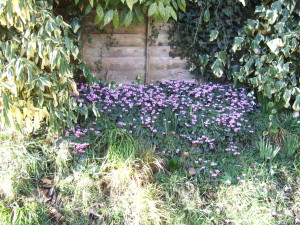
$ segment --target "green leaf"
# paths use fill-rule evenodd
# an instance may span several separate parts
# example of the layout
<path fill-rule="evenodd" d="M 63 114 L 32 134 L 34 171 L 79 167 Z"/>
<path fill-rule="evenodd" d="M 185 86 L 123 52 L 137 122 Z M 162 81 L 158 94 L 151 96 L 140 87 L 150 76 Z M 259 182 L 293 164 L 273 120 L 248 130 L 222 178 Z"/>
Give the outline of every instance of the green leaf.
<path fill-rule="evenodd" d="M 209 22 L 210 20 L 210 13 L 208 9 L 206 9 L 204 13 L 204 20 L 205 22 Z"/>
<path fill-rule="evenodd" d="M 106 13 L 106 14 L 104 18 L 104 26 L 111 22 L 113 18 L 114 14 L 114 10 L 112 9 L 110 10 Z"/>
<path fill-rule="evenodd" d="M 96 14 L 97 20 L 95 17 L 95 24 L 97 24 L 101 22 L 104 16 L 104 11 L 101 5 L 99 4 L 97 4 L 96 11 L 97 16 Z"/>
<path fill-rule="evenodd" d="M 148 10 L 148 15 L 149 17 L 155 14 L 157 10 L 158 7 L 156 2 L 155 2 L 151 4 Z"/>
<path fill-rule="evenodd" d="M 124 22 L 125 27 L 128 27 L 131 23 L 133 18 L 133 14 L 132 11 L 128 11 L 125 17 Z"/>
<path fill-rule="evenodd" d="M 213 72 L 213 74 L 220 78 L 221 76 L 222 78 L 223 72 L 223 68 L 222 61 L 220 59 L 216 59 L 211 68 Z"/>
<path fill-rule="evenodd" d="M 91 12 L 92 8 L 92 6 L 90 5 L 88 5 L 85 10 L 85 15 L 89 14 Z"/>
<path fill-rule="evenodd" d="M 237 1 L 241 2 L 243 6 L 246 6 L 245 0 L 239 0 Z"/>
<path fill-rule="evenodd" d="M 94 0 L 89 0 L 89 2 L 92 8 L 94 5 Z"/>
<path fill-rule="evenodd" d="M 271 24 L 271 25 L 275 23 L 278 17 L 278 15 L 276 11 L 272 10 L 267 10 L 266 16 L 266 20 L 267 19 L 269 24 Z"/>
<path fill-rule="evenodd" d="M 117 8 L 116 10 L 114 10 L 113 20 L 113 24 L 115 28 L 118 28 L 119 26 L 119 16 Z"/>
<path fill-rule="evenodd" d="M 279 12 L 282 11 L 282 5 L 281 1 L 274 1 L 276 2 L 272 3 L 271 7 L 274 11 L 275 10 Z"/>
<path fill-rule="evenodd" d="M 207 64 L 209 60 L 209 55 L 205 54 L 206 55 L 200 55 L 199 58 L 199 65 L 203 67 L 205 67 Z"/>
<path fill-rule="evenodd" d="M 74 33 L 78 33 L 77 32 L 80 27 L 80 24 L 78 20 L 77 19 L 73 19 L 70 25 L 71 25 L 72 28 Z"/>
<path fill-rule="evenodd" d="M 129 10 L 132 10 L 133 6 L 138 0 L 126 0 L 126 2 L 127 6 L 131 9 Z"/>
<path fill-rule="evenodd" d="M 275 38 L 277 39 L 274 39 L 270 41 L 267 42 L 267 44 L 270 49 L 273 53 L 278 54 L 278 49 L 279 47 L 283 47 L 284 45 L 281 39 L 279 38 Z"/>
<path fill-rule="evenodd" d="M 160 14 L 162 18 L 165 18 L 165 8 L 162 2 L 160 1 L 158 5 L 158 9 Z"/>
<path fill-rule="evenodd" d="M 210 33 L 210 37 L 209 41 L 215 41 L 213 40 L 217 39 L 219 32 L 216 30 L 211 30 Z"/>
<path fill-rule="evenodd" d="M 144 23 L 144 20 L 145 16 L 141 10 L 140 6 L 139 5 L 135 7 L 134 6 L 134 10 L 137 18 L 139 22 Z"/>
<path fill-rule="evenodd" d="M 297 1 L 293 0 L 286 0 L 282 2 L 284 3 L 283 4 L 290 12 L 291 13 L 294 11 L 296 4 Z"/>
<path fill-rule="evenodd" d="M 300 95 L 297 95 L 296 99 L 292 107 L 293 107 L 294 110 L 298 112 L 300 111 Z"/>
<path fill-rule="evenodd" d="M 96 25 L 100 23 L 102 19 L 100 15 L 99 17 L 98 13 L 95 17 L 94 22 L 95 26 Z"/>
<path fill-rule="evenodd" d="M 6 110 L 9 110 L 10 109 L 9 104 L 8 98 L 6 92 L 2 92 L 2 96 L 3 104 Z"/>
<path fill-rule="evenodd" d="M 226 51 L 221 51 L 219 52 L 218 53 L 218 58 L 222 61 L 223 65 L 225 65 L 227 61 L 227 55 Z"/>
<path fill-rule="evenodd" d="M 170 6 L 166 6 L 165 11 L 164 23 L 167 23 L 171 15 L 172 8 Z"/>
<path fill-rule="evenodd" d="M 185 0 L 177 0 L 177 4 L 180 10 L 184 12 L 186 12 L 186 5 Z"/>
<path fill-rule="evenodd" d="M 177 15 L 175 11 L 171 6 L 170 8 L 170 13 L 172 17 L 176 22 L 177 20 Z"/>

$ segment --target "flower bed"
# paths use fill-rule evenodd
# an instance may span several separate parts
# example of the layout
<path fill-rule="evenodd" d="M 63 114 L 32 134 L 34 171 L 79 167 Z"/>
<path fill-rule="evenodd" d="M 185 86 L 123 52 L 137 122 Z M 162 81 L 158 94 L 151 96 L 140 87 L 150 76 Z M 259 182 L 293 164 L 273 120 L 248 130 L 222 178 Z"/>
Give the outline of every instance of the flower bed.
<path fill-rule="evenodd" d="M 106 129 L 108 122 L 120 128 L 122 132 L 127 132 L 135 136 L 139 136 L 142 134 L 149 137 L 153 142 L 162 138 L 170 135 L 203 151 L 223 150 L 227 152 L 232 152 L 233 155 L 239 155 L 240 153 L 234 144 L 243 140 L 253 133 L 251 122 L 247 119 L 247 115 L 255 109 L 254 97 L 247 93 L 246 89 L 242 88 L 233 88 L 232 85 L 207 83 L 208 84 L 200 84 L 196 82 L 184 81 L 166 81 L 158 84 L 146 85 L 137 85 L 133 84 L 121 86 L 113 89 L 103 86 L 98 85 L 91 87 L 84 84 L 79 85 L 79 90 L 80 95 L 76 96 L 77 100 L 81 107 L 88 107 L 97 109 L 100 114 L 99 119 L 89 124 L 88 128 L 83 128 L 70 129 L 66 131 L 66 136 L 71 136 L 78 140 L 88 134 L 97 136 Z M 84 148 L 76 149 L 83 153 Z M 77 145 L 86 147 L 89 145 Z"/>

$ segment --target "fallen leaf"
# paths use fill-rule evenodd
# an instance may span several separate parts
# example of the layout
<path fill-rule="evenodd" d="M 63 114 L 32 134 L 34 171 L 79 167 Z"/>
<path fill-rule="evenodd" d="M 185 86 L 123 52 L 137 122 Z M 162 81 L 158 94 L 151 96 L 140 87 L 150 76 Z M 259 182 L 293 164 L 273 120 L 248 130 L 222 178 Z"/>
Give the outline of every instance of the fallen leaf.
<path fill-rule="evenodd" d="M 65 220 L 65 216 L 64 216 L 58 212 L 55 208 L 50 208 L 49 211 L 51 215 L 55 220 L 57 223 L 61 223 Z"/>
<path fill-rule="evenodd" d="M 41 178 L 41 182 L 45 183 L 46 184 L 51 185 L 53 183 L 52 180 L 49 179 L 45 177 L 43 178 Z"/>
<path fill-rule="evenodd" d="M 188 157 L 189 156 L 189 152 L 184 152 L 183 155 L 184 157 Z"/>
<path fill-rule="evenodd" d="M 196 172 L 195 168 L 189 168 L 188 170 L 190 175 L 193 176 L 197 173 Z"/>

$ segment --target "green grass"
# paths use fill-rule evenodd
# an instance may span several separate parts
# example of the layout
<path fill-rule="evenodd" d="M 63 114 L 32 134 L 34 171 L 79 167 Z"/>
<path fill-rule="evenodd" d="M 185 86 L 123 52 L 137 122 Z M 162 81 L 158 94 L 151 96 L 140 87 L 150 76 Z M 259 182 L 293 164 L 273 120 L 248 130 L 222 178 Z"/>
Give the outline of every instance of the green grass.
<path fill-rule="evenodd" d="M 257 145 L 252 139 L 238 147 L 243 149 L 241 156 L 223 157 L 224 152 L 220 150 L 204 152 L 178 145 L 173 135 L 161 140 L 166 148 L 166 153 L 157 152 L 158 146 L 151 145 L 142 137 L 134 140 L 131 135 L 114 129 L 108 130 L 94 140 L 93 150 L 81 155 L 72 155 L 69 150 L 70 144 L 66 141 L 54 143 L 53 139 L 40 136 L 34 139 L 1 133 L 0 140 L 0 224 L 57 224 L 48 209 L 55 208 L 60 215 L 66 217 L 62 224 L 179 224 L 196 225 L 223 224 L 247 224 L 251 225 L 284 224 L 288 225 L 295 224 L 300 220 L 300 176 L 299 131 L 297 125 L 290 117 L 278 115 L 268 138 L 271 147 L 280 146 L 280 151 L 270 160 L 265 160 L 267 156 L 263 154 L 266 142 Z M 212 162 L 216 163 L 220 173 L 217 177 L 210 176 L 208 172 L 201 171 L 200 157 L 207 161 L 206 166 L 213 170 Z M 256 126 L 256 132 L 258 139 L 265 128 Z M 48 191 L 46 196 L 34 194 L 36 190 L 44 190 Z M 49 186 L 40 180 L 46 177 L 53 183 Z M 180 148 L 180 152 L 168 151 L 168 146 L 172 149 Z M 195 168 L 195 175 L 189 173 L 189 168 Z M 266 121 L 258 116 L 257 121 Z M 49 190 L 55 193 L 50 197 Z"/>

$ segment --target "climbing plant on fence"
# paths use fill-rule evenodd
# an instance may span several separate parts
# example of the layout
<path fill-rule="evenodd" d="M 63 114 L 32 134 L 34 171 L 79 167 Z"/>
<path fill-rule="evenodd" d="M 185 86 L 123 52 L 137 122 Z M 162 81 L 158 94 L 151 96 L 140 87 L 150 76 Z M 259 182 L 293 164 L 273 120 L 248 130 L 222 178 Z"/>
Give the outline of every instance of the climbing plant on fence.
<path fill-rule="evenodd" d="M 174 50 L 174 54 L 188 59 L 190 63 L 190 69 L 203 76 L 227 77 L 227 79 L 232 79 L 242 82 L 255 88 L 271 101 L 283 101 L 286 108 L 291 106 L 296 111 L 300 111 L 300 91 L 299 87 L 300 79 L 299 71 L 300 67 L 299 60 L 300 22 L 299 18 L 300 14 L 300 5 L 299 1 L 293 0 L 245 1 L 241 0 L 232 1 L 212 0 L 206 1 L 197 1 L 188 4 L 186 13 L 179 13 L 179 18 L 177 22 L 173 21 L 174 26 L 170 33 L 171 37 L 171 44 Z"/>
<path fill-rule="evenodd" d="M 233 42 L 238 33 L 238 31 L 242 26 L 243 20 L 253 12 L 253 3 L 246 8 L 240 3 L 236 1 L 224 0 L 226 1 L 216 0 L 208 0 L 206 1 L 187 2 L 187 13 L 179 12 L 178 21 L 170 20 L 173 25 L 170 31 L 170 44 L 173 50 L 172 56 L 179 56 L 183 58 L 187 58 L 189 62 L 189 68 L 190 70 L 203 76 L 208 79 L 212 79 L 213 71 L 218 77 L 225 76 L 230 77 L 231 64 L 237 59 L 231 59 L 227 57 L 227 55 L 231 48 Z M 223 68 L 223 70 L 213 69 L 218 67 L 218 66 Z"/>
<path fill-rule="evenodd" d="M 283 101 L 286 107 L 292 106 L 293 110 L 300 111 L 300 66 L 299 62 L 300 56 L 300 5 L 299 1 L 289 0 L 280 0 L 276 1 L 272 1 L 264 5 L 257 5 L 254 13 L 255 19 L 248 19 L 243 27 L 234 41 L 232 48 L 235 54 L 242 54 L 237 71 L 233 76 L 235 79 L 248 84 L 256 88 L 266 96 L 274 101 Z"/>

